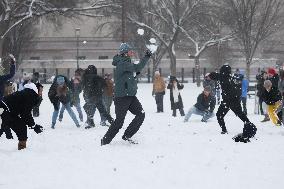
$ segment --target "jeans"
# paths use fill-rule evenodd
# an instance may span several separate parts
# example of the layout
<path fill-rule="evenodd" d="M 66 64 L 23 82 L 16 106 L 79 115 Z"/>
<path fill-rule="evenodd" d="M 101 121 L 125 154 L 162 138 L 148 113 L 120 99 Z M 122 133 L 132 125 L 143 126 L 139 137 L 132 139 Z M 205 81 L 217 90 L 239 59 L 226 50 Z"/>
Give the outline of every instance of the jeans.
<path fill-rule="evenodd" d="M 163 112 L 164 111 L 163 108 L 163 101 L 164 93 L 157 93 L 156 92 L 155 97 L 157 108 L 157 112 Z"/>
<path fill-rule="evenodd" d="M 71 107 L 70 102 L 66 103 L 68 104 L 63 105 L 72 119 L 76 125 L 78 127 L 79 127 L 79 123 L 74 112 Z M 59 110 L 55 110 L 55 108 L 52 116 L 52 127 L 54 127 L 56 123 L 57 118 L 59 113 Z M 60 110 L 60 102 L 58 102 L 58 106 Z"/>
<path fill-rule="evenodd" d="M 80 103 L 80 100 L 78 103 L 74 104 L 75 107 L 79 115 L 79 118 L 82 122 L 83 120 L 83 115 Z M 63 115 L 66 108 L 64 105 L 63 105 L 60 110 L 59 119 L 60 120 L 64 119 L 63 118 Z"/>
<path fill-rule="evenodd" d="M 106 110 L 109 115 L 110 113 L 110 108 L 112 104 L 113 100 L 113 97 L 111 96 L 103 96 L 103 103 Z M 100 113 L 101 119 L 101 123 L 105 123 L 107 119 Z"/>
<path fill-rule="evenodd" d="M 216 89 L 216 93 L 217 101 L 218 105 L 220 102 L 220 93 L 221 93 L 219 89 Z"/>
<path fill-rule="evenodd" d="M 203 116 L 202 117 L 202 120 L 206 122 L 209 119 L 213 117 L 214 117 L 214 113 L 203 111 L 202 111 L 198 109 L 194 106 L 188 111 L 188 112 L 185 117 L 184 122 L 188 122 L 188 121 L 192 114 L 199 115 Z"/>
<path fill-rule="evenodd" d="M 247 102 L 247 98 L 245 97 L 241 97 L 242 106 L 244 114 L 248 115 L 247 114 L 247 107 L 246 109 Z"/>

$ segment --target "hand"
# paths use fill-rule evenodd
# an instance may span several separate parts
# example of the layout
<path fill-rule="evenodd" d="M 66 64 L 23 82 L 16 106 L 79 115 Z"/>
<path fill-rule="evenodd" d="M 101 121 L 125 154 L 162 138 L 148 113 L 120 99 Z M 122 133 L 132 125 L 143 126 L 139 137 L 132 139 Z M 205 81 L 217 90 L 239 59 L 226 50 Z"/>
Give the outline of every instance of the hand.
<path fill-rule="evenodd" d="M 43 132 L 44 128 L 43 130 L 43 127 L 37 124 L 33 127 L 31 128 L 38 134 L 42 132 Z"/>
<path fill-rule="evenodd" d="M 151 57 L 152 56 L 152 52 L 150 50 L 146 50 L 145 55 L 147 57 Z"/>

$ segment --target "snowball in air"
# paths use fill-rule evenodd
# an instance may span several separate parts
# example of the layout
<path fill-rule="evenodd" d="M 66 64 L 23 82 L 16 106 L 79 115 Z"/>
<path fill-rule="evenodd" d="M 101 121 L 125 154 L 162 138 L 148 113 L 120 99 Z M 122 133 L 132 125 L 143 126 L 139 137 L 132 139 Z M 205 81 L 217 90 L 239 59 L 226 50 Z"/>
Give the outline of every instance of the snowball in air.
<path fill-rule="evenodd" d="M 144 30 L 139 28 L 137 31 L 138 34 L 142 36 L 143 34 L 144 36 Z"/>
<path fill-rule="evenodd" d="M 155 44 L 156 43 L 156 39 L 154 38 L 152 38 L 149 40 L 151 44 Z"/>
<path fill-rule="evenodd" d="M 155 53 L 157 50 L 158 46 L 153 44 L 149 44 L 151 45 L 146 45 L 146 47 L 152 52 L 150 53 Z"/>

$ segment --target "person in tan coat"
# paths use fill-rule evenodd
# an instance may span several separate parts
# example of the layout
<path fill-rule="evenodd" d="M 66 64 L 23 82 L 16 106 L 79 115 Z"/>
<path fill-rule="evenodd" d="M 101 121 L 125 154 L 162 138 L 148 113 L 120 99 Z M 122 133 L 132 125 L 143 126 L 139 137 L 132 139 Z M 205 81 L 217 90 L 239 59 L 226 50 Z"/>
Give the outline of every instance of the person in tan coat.
<path fill-rule="evenodd" d="M 157 106 L 157 113 L 164 112 L 163 107 L 163 98 L 165 94 L 166 85 L 165 84 L 164 78 L 160 75 L 159 71 L 156 71 L 155 73 L 153 85 L 153 90 L 152 94 L 155 98 Z"/>

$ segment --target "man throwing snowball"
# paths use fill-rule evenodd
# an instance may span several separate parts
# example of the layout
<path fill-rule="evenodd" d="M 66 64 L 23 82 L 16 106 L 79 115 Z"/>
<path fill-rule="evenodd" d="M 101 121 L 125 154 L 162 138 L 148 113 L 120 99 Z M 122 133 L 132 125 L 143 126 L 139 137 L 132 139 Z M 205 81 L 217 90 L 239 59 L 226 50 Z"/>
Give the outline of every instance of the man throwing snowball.
<path fill-rule="evenodd" d="M 134 54 L 130 46 L 126 43 L 122 43 L 119 50 L 119 54 L 114 56 L 112 65 L 116 66 L 115 77 L 115 86 L 114 97 L 115 110 L 116 118 L 114 122 L 110 127 L 107 132 L 101 140 L 101 145 L 109 144 L 122 127 L 128 110 L 136 116 L 129 125 L 122 137 L 122 139 L 131 143 L 135 143 L 131 138 L 139 129 L 143 122 L 145 117 L 145 114 L 141 104 L 136 96 L 137 90 L 137 82 L 134 73 L 140 72 L 145 66 L 150 58 L 152 54 L 149 50 L 146 51 L 145 56 L 138 64 L 133 64 L 131 58 Z"/>

